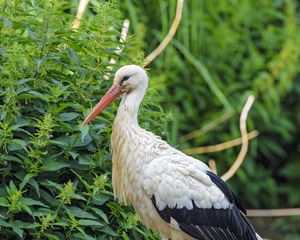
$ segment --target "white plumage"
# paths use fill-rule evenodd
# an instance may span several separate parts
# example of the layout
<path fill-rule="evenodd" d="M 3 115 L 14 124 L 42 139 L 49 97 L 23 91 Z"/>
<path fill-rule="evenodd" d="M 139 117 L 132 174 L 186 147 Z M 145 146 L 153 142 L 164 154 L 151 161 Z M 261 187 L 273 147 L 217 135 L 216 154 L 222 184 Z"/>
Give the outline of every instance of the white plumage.
<path fill-rule="evenodd" d="M 116 118 L 113 125 L 112 138 L 113 161 L 112 178 L 114 193 L 118 200 L 126 204 L 132 204 L 143 223 L 152 229 L 157 230 L 167 239 L 178 240 L 189 240 L 193 239 L 214 240 L 228 239 L 247 240 L 261 239 L 255 232 L 251 225 L 240 211 L 245 211 L 237 197 L 230 191 L 222 180 L 212 173 L 208 167 L 202 162 L 184 154 L 169 145 L 159 137 L 139 127 L 137 119 L 138 108 L 145 94 L 148 84 L 148 78 L 146 73 L 141 67 L 134 65 L 128 65 L 121 68 L 116 72 L 113 86 L 85 120 L 83 124 L 88 123 L 118 96 L 123 94 Z"/>

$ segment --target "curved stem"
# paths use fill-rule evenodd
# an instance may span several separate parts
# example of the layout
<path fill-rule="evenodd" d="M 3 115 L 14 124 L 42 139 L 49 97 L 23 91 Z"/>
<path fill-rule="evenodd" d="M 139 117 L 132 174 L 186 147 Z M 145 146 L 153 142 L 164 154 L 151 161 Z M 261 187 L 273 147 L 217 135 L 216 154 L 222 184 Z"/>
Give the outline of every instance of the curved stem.
<path fill-rule="evenodd" d="M 181 20 L 182 15 L 183 7 L 184 0 L 177 0 L 176 14 L 172 24 L 167 35 L 166 36 L 156 49 L 151 52 L 145 59 L 143 67 L 145 67 L 151 63 L 167 46 L 171 40 L 174 36 L 178 28 L 179 24 Z"/>
<path fill-rule="evenodd" d="M 300 216 L 300 208 L 288 208 L 284 209 L 247 209 L 247 216 L 250 217 L 281 217 L 296 216 Z"/>
<path fill-rule="evenodd" d="M 188 154 L 197 154 L 210 153 L 223 151 L 225 150 L 239 145 L 242 144 L 242 139 L 241 137 L 239 138 L 233 139 L 225 142 L 213 145 L 205 146 L 198 147 L 185 149 L 184 152 Z M 248 133 L 248 140 L 251 140 L 255 138 L 259 135 L 259 132 L 256 130 L 254 130 Z"/>
<path fill-rule="evenodd" d="M 248 136 L 246 124 L 248 113 L 254 101 L 254 96 L 250 95 L 247 100 L 243 108 L 240 118 L 240 129 L 242 141 L 242 144 L 241 149 L 238 156 L 233 164 L 230 168 L 221 178 L 225 181 L 229 180 L 236 172 L 239 168 L 243 162 L 245 157 L 248 150 Z"/>
<path fill-rule="evenodd" d="M 75 17 L 71 24 L 71 28 L 75 30 L 79 28 L 80 26 L 80 22 L 84 13 L 85 10 L 89 2 L 89 0 L 80 0 L 78 7 L 78 9 Z"/>

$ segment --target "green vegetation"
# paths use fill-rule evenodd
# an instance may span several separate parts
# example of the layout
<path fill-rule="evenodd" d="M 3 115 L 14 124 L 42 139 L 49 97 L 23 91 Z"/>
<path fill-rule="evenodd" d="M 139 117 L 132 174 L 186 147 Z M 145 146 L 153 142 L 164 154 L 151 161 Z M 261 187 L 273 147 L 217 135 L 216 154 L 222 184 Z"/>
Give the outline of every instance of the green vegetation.
<path fill-rule="evenodd" d="M 114 51 L 119 45 L 119 30 L 122 24 L 121 15 L 115 4 L 111 3 L 92 4 L 93 17 L 85 20 L 80 31 L 71 31 L 69 26 L 74 15 L 70 13 L 69 1 L 0 1 L 0 14 L 1 18 L 0 33 L 1 42 L 0 51 L 0 175 L 1 182 L 0 193 L 0 239 L 116 239 L 118 235 L 123 239 L 154 239 L 154 235 L 138 223 L 138 219 L 130 207 L 125 207 L 114 202 L 110 185 L 111 174 L 110 135 L 116 104 L 90 125 L 80 128 L 83 119 L 111 84 L 102 78 L 106 71 L 110 57 L 116 57 Z M 143 122 L 156 132 L 161 131 L 163 127 L 160 122 L 164 115 L 152 101 L 146 100 L 143 109 Z M 142 52 L 133 47 L 133 40 L 129 40 L 124 47 L 124 53 L 118 63 L 141 62 Z M 156 94 L 151 94 L 154 103 Z"/>
<path fill-rule="evenodd" d="M 92 107 L 107 90 L 111 82 L 103 80 L 111 57 L 118 60 L 112 72 L 121 65 L 131 63 L 142 64 L 144 54 L 152 51 L 166 34 L 175 14 L 176 1 L 157 0 L 91 1 L 79 31 L 71 31 L 70 26 L 78 1 L 40 0 L 0 0 L 0 235 L 0 239 L 126 239 L 159 239 L 158 235 L 148 230 L 140 224 L 132 208 L 118 204 L 113 199 L 110 181 L 111 177 L 110 135 L 117 104 L 112 105 L 88 126 L 80 128 L 81 123 Z M 298 141 L 300 121 L 299 100 L 300 90 L 299 73 L 300 49 L 299 4 L 296 0 L 276 1 L 219 1 L 190 0 L 185 2 L 184 13 L 178 33 L 166 50 L 150 66 L 150 89 L 141 109 L 140 122 L 142 126 L 161 136 L 180 149 L 223 142 L 240 136 L 238 121 L 241 109 L 248 95 L 252 93 L 257 97 L 248 120 L 248 129 L 258 129 L 260 133 L 257 139 L 252 140 L 245 162 L 233 179 L 228 182 L 232 189 L 239 194 L 249 208 L 272 208 L 299 207 L 300 193 L 296 187 L 300 179 L 300 150 Z M 273 219 L 255 222 L 258 230 L 265 237 L 294 240 L 299 238 L 299 217 Z M 220 174 L 227 170 L 238 154 L 239 146 L 220 153 L 196 155 L 201 160 L 215 159 Z M 131 20 L 131 34 L 120 57 L 115 55 L 115 49 L 121 45 L 118 41 L 122 22 L 125 16 Z M 180 137 L 201 128 L 200 134 L 196 138 L 184 140 Z"/>

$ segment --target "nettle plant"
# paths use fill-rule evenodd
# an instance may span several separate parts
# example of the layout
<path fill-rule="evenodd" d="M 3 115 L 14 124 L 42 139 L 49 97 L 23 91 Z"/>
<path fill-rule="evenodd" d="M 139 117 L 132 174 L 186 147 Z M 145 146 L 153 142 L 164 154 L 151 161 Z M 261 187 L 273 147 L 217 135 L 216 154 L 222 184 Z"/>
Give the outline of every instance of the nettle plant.
<path fill-rule="evenodd" d="M 118 40 L 122 22 L 120 13 L 113 2 L 100 2 L 92 1 L 89 17 L 81 23 L 81 28 L 74 32 L 69 27 L 73 16 L 69 1 L 53 0 L 49 1 L 21 0 L 10 1 L 0 0 L 0 118 L 0 239 L 159 239 L 157 234 L 150 232 L 142 226 L 131 208 L 120 205 L 114 201 L 110 182 L 111 168 L 110 141 L 111 126 L 116 108 L 115 104 L 95 120 L 92 125 L 80 128 L 81 122 L 110 85 L 110 81 L 106 81 L 102 78 L 107 72 L 110 57 L 117 58 L 119 63 L 142 63 L 142 52 L 133 48 L 133 38 L 125 44 L 123 53 L 117 57 L 114 50 L 121 45 Z M 159 106 L 152 104 L 153 98 L 148 97 L 143 106 L 141 123 L 155 132 L 161 132 L 164 128 L 162 119 L 163 113 Z"/>

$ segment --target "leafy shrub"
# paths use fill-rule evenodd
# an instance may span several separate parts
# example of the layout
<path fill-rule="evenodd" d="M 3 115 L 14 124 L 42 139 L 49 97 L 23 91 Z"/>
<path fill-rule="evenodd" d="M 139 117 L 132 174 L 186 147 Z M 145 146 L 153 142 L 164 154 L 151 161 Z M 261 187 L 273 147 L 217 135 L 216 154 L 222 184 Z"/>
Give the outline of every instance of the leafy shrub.
<path fill-rule="evenodd" d="M 136 63 L 141 62 L 143 54 L 132 46 L 134 39 L 128 41 L 120 58 L 113 53 L 119 45 L 118 38 L 122 23 L 120 13 L 113 2 L 93 2 L 90 10 L 93 14 L 83 22 L 79 31 L 71 31 L 69 26 L 73 16 L 69 1 L 24 1 L 16 0 L 12 1 L 0 0 L 0 17 L 0 97 L 0 176 L 1 180 L 0 195 L 0 239 L 118 239 L 158 239 L 157 234 L 153 234 L 140 225 L 137 217 L 131 208 L 120 205 L 113 200 L 110 179 L 111 175 L 110 134 L 116 105 L 106 111 L 91 125 L 79 128 L 83 119 L 111 84 L 103 79 L 104 74 L 108 74 L 109 57 L 119 58 L 120 63 Z M 158 105 L 152 103 L 155 94 L 147 98 L 142 108 L 142 124 L 158 132 L 165 128 L 160 122 L 163 114 Z M 147 126 L 144 122 L 154 123 Z"/>

